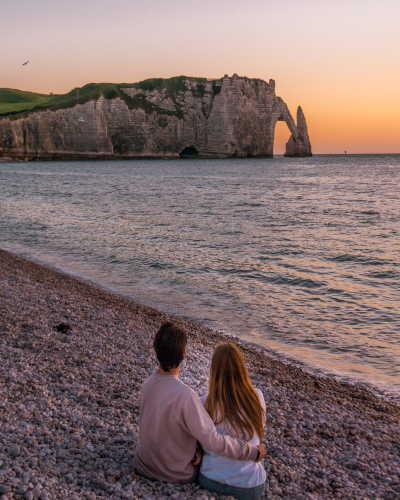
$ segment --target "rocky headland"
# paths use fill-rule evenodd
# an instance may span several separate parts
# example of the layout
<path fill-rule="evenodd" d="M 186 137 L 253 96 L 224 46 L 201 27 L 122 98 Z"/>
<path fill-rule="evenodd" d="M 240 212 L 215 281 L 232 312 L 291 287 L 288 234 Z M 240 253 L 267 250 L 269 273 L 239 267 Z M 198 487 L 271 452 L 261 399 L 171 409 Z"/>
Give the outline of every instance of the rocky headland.
<path fill-rule="evenodd" d="M 132 446 L 138 435 L 139 395 L 141 384 L 156 367 L 152 344 L 154 334 L 162 322 L 169 319 L 182 325 L 189 333 L 188 353 L 182 371 L 182 380 L 200 395 L 206 393 L 210 361 L 214 347 L 220 342 L 231 338 L 199 325 L 168 315 L 59 272 L 4 251 L 0 251 L 0 500 L 41 499 L 184 499 L 211 500 L 214 496 L 197 485 L 181 485 L 152 481 L 135 475 Z M 294 366 L 278 362 L 261 349 L 235 339 L 244 355 L 254 385 L 262 390 L 267 404 L 266 445 L 267 499 L 326 500 L 331 499 L 400 499 L 400 407 L 374 395 L 365 388 L 311 375 Z"/>
<path fill-rule="evenodd" d="M 0 156 L 29 160 L 156 158 L 219 158 L 242 157 L 273 157 L 274 134 L 277 121 L 285 121 L 291 133 L 286 149 L 285 156 L 312 156 L 306 120 L 300 106 L 297 111 L 297 123 L 292 117 L 285 102 L 275 94 L 275 82 L 235 76 L 209 81 L 203 78 L 176 77 L 168 80 L 154 79 L 132 84 L 91 84 L 61 96 L 52 96 L 49 103 L 26 110 L 0 116 Z"/>

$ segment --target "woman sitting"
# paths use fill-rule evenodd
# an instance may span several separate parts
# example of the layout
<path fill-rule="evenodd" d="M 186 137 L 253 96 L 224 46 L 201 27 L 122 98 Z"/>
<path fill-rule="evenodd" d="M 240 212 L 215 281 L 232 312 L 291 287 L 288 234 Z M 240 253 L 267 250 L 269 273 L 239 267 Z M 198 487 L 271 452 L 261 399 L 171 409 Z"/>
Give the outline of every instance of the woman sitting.
<path fill-rule="evenodd" d="M 254 388 L 249 378 L 242 354 L 233 343 L 228 342 L 220 344 L 216 348 L 212 360 L 208 395 L 201 399 L 207 411 L 216 425 L 218 432 L 247 441 L 256 446 L 260 444 L 264 436 L 264 426 L 266 418 L 264 398 L 260 390 Z M 203 488 L 219 495 L 232 496 L 239 500 L 256 500 L 261 497 L 265 490 L 266 473 L 262 461 L 257 463 L 253 461 L 240 461 L 217 455 L 204 448 L 204 455 L 200 470 L 199 481 Z"/>

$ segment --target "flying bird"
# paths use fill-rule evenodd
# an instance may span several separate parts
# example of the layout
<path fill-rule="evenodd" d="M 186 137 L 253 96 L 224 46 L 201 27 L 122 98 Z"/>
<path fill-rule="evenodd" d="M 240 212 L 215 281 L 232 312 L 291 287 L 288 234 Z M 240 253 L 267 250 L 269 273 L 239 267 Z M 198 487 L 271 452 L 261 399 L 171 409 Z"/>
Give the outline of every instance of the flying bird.
<path fill-rule="evenodd" d="M 24 63 L 23 62 L 23 66 L 28 64 L 30 62 L 28 61 Z"/>

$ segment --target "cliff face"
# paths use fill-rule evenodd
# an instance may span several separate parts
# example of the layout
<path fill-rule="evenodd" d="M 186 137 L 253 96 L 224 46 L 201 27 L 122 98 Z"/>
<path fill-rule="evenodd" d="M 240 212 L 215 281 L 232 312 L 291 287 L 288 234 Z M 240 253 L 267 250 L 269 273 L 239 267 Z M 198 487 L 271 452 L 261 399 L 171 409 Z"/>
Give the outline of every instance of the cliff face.
<path fill-rule="evenodd" d="M 6 118 L 0 119 L 0 156 L 24 159 L 52 159 L 178 157 L 222 158 L 227 157 L 272 157 L 275 126 L 278 120 L 285 121 L 292 134 L 286 146 L 286 156 L 311 156 L 311 147 L 304 115 L 300 107 L 297 113 L 297 126 L 283 100 L 275 95 L 275 83 L 232 76 L 217 82 L 200 84 L 189 79 L 185 81 L 186 89 L 172 92 L 165 88 L 158 89 L 120 88 L 129 98 L 140 98 L 144 105 L 131 110 L 122 98 L 106 98 L 102 95 L 96 99 L 65 109 L 37 111 L 24 118 L 14 119 Z"/>

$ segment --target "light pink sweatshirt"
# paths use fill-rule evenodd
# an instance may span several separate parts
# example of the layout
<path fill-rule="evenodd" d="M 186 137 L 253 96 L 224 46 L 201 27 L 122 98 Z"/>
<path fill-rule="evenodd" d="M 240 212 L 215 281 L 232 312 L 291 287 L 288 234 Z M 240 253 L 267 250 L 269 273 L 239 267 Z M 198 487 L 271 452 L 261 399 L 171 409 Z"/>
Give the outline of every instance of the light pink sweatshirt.
<path fill-rule="evenodd" d="M 190 462 L 195 453 L 197 440 L 207 449 L 224 456 L 242 461 L 255 460 L 257 455 L 257 448 L 246 442 L 218 433 L 213 422 L 204 407 L 198 396 L 175 376 L 154 373 L 142 384 L 140 399 L 139 438 L 134 447 L 134 453 L 135 465 L 139 473 L 147 477 L 167 482 L 188 482 L 194 474 L 194 467 Z"/>

